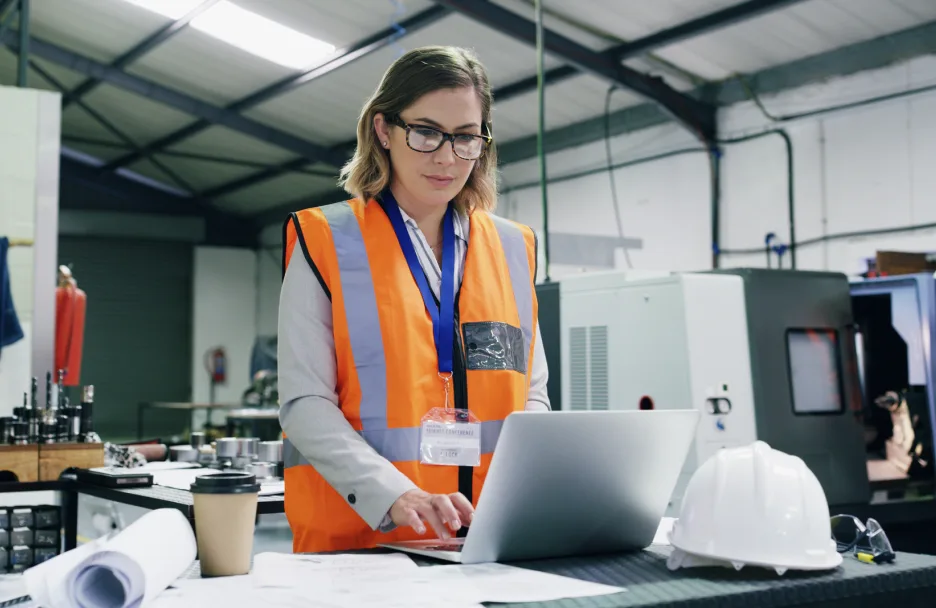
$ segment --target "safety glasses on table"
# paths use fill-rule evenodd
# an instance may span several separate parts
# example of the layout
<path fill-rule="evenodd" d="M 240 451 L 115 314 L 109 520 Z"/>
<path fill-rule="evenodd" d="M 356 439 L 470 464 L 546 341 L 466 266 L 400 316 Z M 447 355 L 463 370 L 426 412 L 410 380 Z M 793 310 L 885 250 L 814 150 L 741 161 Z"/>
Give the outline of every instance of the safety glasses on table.
<path fill-rule="evenodd" d="M 842 553 L 853 552 L 858 560 L 868 563 L 879 563 L 892 562 L 896 557 L 888 538 L 878 522 L 874 519 L 869 518 L 866 524 L 854 516 L 841 514 L 831 517 L 832 536 L 836 543 L 838 552 Z"/>
<path fill-rule="evenodd" d="M 490 144 L 493 138 L 488 135 L 460 133 L 447 133 L 434 127 L 407 123 L 398 116 L 388 116 L 388 122 L 405 129 L 407 138 L 407 145 L 416 152 L 430 153 L 436 151 L 447 141 L 451 142 L 455 155 L 465 160 L 477 160 Z"/>

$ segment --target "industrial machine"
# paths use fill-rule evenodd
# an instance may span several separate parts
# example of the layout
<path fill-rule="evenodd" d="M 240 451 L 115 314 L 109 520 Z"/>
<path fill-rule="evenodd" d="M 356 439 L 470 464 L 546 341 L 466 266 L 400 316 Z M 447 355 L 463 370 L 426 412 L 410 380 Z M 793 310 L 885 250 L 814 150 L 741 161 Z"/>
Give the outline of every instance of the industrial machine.
<path fill-rule="evenodd" d="M 926 273 L 852 281 L 851 291 L 856 327 L 856 346 L 865 417 L 868 474 L 876 502 L 933 500 L 934 491 L 933 440 L 936 417 L 936 362 L 933 357 L 933 349 L 936 344 L 936 280 L 932 274 Z"/>
<path fill-rule="evenodd" d="M 695 468 L 720 448 L 745 445 L 759 438 L 774 448 L 801 457 L 820 480 L 831 505 L 867 503 L 869 496 L 848 280 L 842 274 L 749 269 L 631 279 L 623 272 L 596 273 L 566 278 L 560 283 L 559 338 L 561 345 L 561 400 L 553 406 L 564 409 L 679 409 L 693 406 L 703 412 L 696 439 L 673 497 L 670 511 L 676 512 L 684 487 Z M 540 318 L 544 342 L 555 340 Z"/>

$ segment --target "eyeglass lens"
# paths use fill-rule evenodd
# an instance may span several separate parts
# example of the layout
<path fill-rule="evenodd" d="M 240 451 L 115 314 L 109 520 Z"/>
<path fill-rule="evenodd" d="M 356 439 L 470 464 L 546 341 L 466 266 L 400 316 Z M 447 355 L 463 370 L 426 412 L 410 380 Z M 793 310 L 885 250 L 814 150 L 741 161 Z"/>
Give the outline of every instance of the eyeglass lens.
<path fill-rule="evenodd" d="M 854 516 L 846 515 L 835 515 L 830 520 L 833 538 L 837 544 L 838 551 L 843 552 L 858 549 L 868 551 L 874 555 L 892 554 L 893 550 L 888 538 L 879 523 L 874 518 L 869 518 L 866 525 Z"/>
<path fill-rule="evenodd" d="M 831 518 L 831 525 L 832 537 L 836 542 L 840 551 L 844 551 L 853 548 L 858 539 L 864 530 L 864 525 L 855 517 L 848 515 L 836 515 Z"/>
<path fill-rule="evenodd" d="M 416 126 L 410 128 L 408 136 L 408 145 L 415 150 L 422 152 L 432 152 L 438 149 L 445 141 L 444 135 L 440 131 L 429 128 Z M 453 146 L 456 155 L 465 160 L 474 160 L 480 157 L 483 147 L 483 139 L 474 135 L 464 134 L 455 134 Z"/>
<path fill-rule="evenodd" d="M 873 519 L 869 519 L 867 524 L 868 542 L 874 554 L 888 553 L 892 553 L 893 550 L 888 538 L 878 522 Z"/>

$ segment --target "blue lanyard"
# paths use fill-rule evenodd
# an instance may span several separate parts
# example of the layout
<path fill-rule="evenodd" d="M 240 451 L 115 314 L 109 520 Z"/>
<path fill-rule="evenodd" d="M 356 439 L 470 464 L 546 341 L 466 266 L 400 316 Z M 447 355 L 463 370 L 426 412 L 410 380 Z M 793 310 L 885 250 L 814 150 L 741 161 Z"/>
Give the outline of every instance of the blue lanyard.
<path fill-rule="evenodd" d="M 390 220 L 413 277 L 419 287 L 427 310 L 432 320 L 440 374 L 451 374 L 453 370 L 454 304 L 455 238 L 454 228 L 453 205 L 449 204 L 443 220 L 443 248 L 441 270 L 440 305 L 437 307 L 432 293 L 396 201 L 388 188 L 380 197 L 381 204 Z"/>

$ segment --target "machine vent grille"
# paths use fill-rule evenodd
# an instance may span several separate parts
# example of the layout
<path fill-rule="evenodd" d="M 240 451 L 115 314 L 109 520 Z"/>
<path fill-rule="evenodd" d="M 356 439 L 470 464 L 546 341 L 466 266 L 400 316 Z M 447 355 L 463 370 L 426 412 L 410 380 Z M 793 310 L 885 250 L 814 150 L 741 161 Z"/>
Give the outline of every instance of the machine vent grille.
<path fill-rule="evenodd" d="M 608 326 L 594 326 L 589 328 L 590 356 L 589 362 L 590 376 L 591 410 L 607 410 L 609 406 Z"/>
<path fill-rule="evenodd" d="M 587 343 L 588 337 L 585 327 L 573 327 L 569 329 L 570 379 L 570 410 L 588 410 L 588 347 Z"/>

